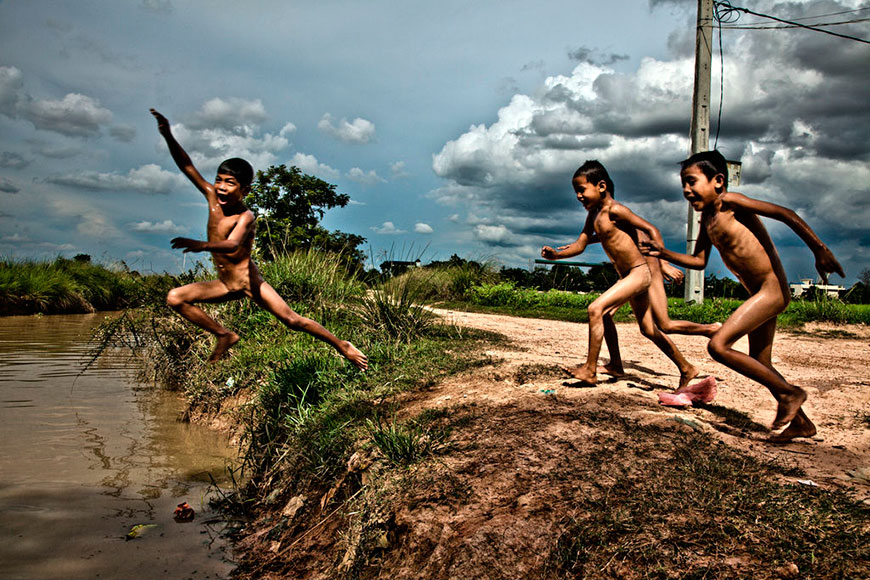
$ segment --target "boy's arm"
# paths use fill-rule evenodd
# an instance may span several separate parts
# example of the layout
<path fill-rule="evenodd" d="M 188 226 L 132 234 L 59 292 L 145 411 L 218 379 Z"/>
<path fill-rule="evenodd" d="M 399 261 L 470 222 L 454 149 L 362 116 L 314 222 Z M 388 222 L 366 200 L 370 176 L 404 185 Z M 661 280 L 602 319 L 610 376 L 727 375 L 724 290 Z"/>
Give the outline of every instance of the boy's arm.
<path fill-rule="evenodd" d="M 711 246 L 711 241 L 702 223 L 698 239 L 696 240 L 694 253 L 690 255 L 682 253 L 678 253 L 667 249 L 661 241 L 657 241 L 652 239 L 640 242 L 639 246 L 642 253 L 645 255 L 657 257 L 661 260 L 682 266 L 686 268 L 699 270 L 705 268 L 708 262 Z"/>
<path fill-rule="evenodd" d="M 751 198 L 737 192 L 728 192 L 721 195 L 722 203 L 741 210 L 748 211 L 783 222 L 791 228 L 807 245 L 813 253 L 816 259 L 816 267 L 824 283 L 827 283 L 828 273 L 836 273 L 845 278 L 843 268 L 836 259 L 831 251 L 820 239 L 805 221 L 792 210 L 775 204 Z"/>
<path fill-rule="evenodd" d="M 584 227 L 576 241 L 570 244 L 554 249 L 549 246 L 543 246 L 541 253 L 542 258 L 553 260 L 572 257 L 581 254 L 589 244 L 598 242 L 599 240 L 595 234 L 593 225 L 594 219 L 590 213 L 587 217 Z"/>
<path fill-rule="evenodd" d="M 178 167 L 206 197 L 213 193 L 213 188 L 212 184 L 205 180 L 195 167 L 187 153 L 172 135 L 168 119 L 153 108 L 150 111 L 157 121 L 160 134 L 164 137 L 173 159 Z"/>
<path fill-rule="evenodd" d="M 180 237 L 175 238 L 171 240 L 171 247 L 174 249 L 184 248 L 184 253 L 192 252 L 233 253 L 241 247 L 243 243 L 253 232 L 255 219 L 251 211 L 243 213 L 236 224 L 231 231 L 226 240 L 216 241 L 204 241 Z"/>

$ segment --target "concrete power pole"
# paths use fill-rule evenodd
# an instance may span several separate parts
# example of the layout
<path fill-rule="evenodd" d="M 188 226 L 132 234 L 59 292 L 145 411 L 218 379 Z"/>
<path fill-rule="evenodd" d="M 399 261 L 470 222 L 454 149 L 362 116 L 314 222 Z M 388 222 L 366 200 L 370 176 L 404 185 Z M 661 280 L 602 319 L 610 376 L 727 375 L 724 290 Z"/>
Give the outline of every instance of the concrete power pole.
<path fill-rule="evenodd" d="M 713 11 L 713 0 L 698 0 L 695 66 L 691 129 L 691 154 L 707 151 L 709 147 L 710 108 Z M 704 302 L 704 270 L 694 270 L 688 269 L 685 276 L 684 296 L 685 302 Z M 693 254 L 700 229 L 700 214 L 688 205 L 687 254 Z"/>

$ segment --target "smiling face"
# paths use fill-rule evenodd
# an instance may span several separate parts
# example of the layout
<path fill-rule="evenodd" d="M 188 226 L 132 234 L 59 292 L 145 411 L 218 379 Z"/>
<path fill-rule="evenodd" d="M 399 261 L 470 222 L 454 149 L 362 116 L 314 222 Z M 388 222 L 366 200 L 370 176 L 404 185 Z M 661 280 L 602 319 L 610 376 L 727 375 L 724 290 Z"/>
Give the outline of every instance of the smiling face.
<path fill-rule="evenodd" d="M 214 187 L 218 204 L 223 207 L 232 207 L 240 203 L 247 194 L 250 187 L 241 185 L 236 177 L 230 174 L 218 173 L 215 179 Z"/>
<path fill-rule="evenodd" d="M 576 176 L 571 182 L 578 200 L 587 210 L 599 206 L 606 193 L 606 184 L 603 180 L 595 184 L 588 181 L 584 175 Z"/>
<path fill-rule="evenodd" d="M 681 180 L 683 187 L 683 195 L 689 202 L 696 211 L 701 211 L 712 204 L 718 199 L 718 195 L 724 190 L 724 179 L 722 174 L 716 174 L 710 179 L 696 164 L 685 168 L 681 172 Z"/>

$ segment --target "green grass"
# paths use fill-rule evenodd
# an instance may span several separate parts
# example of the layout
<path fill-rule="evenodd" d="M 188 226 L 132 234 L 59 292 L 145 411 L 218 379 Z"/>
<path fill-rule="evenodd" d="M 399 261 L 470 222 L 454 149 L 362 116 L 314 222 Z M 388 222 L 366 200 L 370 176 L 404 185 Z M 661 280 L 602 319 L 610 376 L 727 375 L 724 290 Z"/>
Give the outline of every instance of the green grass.
<path fill-rule="evenodd" d="M 384 286 L 388 288 L 392 286 L 414 286 L 417 298 L 429 302 L 459 299 L 463 297 L 471 288 L 496 282 L 498 278 L 498 274 L 493 263 L 484 261 L 484 263 L 470 262 L 459 265 L 446 265 L 434 267 L 416 268 L 411 268 L 406 272 L 385 282 Z"/>
<path fill-rule="evenodd" d="M 58 258 L 53 261 L 21 260 L 0 260 L 0 314 L 61 313 L 81 313 L 102 310 L 115 310 L 146 303 L 158 295 L 163 295 L 173 286 L 170 276 L 140 276 L 122 269 L 111 269 L 83 260 L 73 260 Z"/>
<path fill-rule="evenodd" d="M 800 326 L 809 322 L 826 322 L 838 324 L 870 324 L 870 305 L 856 304 L 847 304 L 823 295 L 815 300 L 792 300 L 785 312 L 780 315 L 778 321 L 779 325 L 789 327 Z"/>
<path fill-rule="evenodd" d="M 432 438 L 428 428 L 415 424 L 392 424 L 381 419 L 391 412 L 395 396 L 409 389 L 430 386 L 449 374 L 490 360 L 481 353 L 486 342 L 498 340 L 489 334 L 436 324 L 433 315 L 419 303 L 419 281 L 411 277 L 368 289 L 348 273 L 337 256 L 308 251 L 282 256 L 262 268 L 265 278 L 284 295 L 295 312 L 318 321 L 340 338 L 351 341 L 369 356 L 370 367 L 362 374 L 327 345 L 303 333 L 292 332 L 248 300 L 203 306 L 210 315 L 242 337 L 227 359 L 213 365 L 205 363 L 213 346 L 213 338 L 179 317 L 165 306 L 152 305 L 105 329 L 99 345 L 104 348 L 118 342 L 139 348 L 155 379 L 185 391 L 192 407 L 210 413 L 221 411 L 228 399 L 243 392 L 250 403 L 236 411 L 243 432 L 242 455 L 237 480 L 249 482 L 240 493 L 244 504 L 271 492 L 277 484 L 285 487 L 327 486 L 344 471 L 348 459 L 361 442 L 415 446 Z M 398 463 L 409 463 L 414 452 L 390 452 Z M 194 279 L 208 277 L 202 271 Z"/>
<path fill-rule="evenodd" d="M 587 307 L 600 295 L 596 293 L 581 294 L 554 290 L 546 292 L 525 288 L 517 288 L 511 281 L 492 284 L 483 284 L 470 288 L 461 299 L 451 299 L 439 304 L 446 307 L 476 311 L 577 322 L 588 322 Z M 816 300 L 793 300 L 778 318 L 778 325 L 785 328 L 795 328 L 810 322 L 827 322 L 839 324 L 870 324 L 870 305 L 847 304 L 824 296 Z M 685 320 L 705 324 L 725 321 L 742 303 L 741 299 L 709 298 L 699 304 L 687 304 L 680 298 L 668 298 L 669 317 L 674 320 Z M 614 315 L 614 320 L 624 322 L 634 320 L 629 305 L 624 305 Z"/>

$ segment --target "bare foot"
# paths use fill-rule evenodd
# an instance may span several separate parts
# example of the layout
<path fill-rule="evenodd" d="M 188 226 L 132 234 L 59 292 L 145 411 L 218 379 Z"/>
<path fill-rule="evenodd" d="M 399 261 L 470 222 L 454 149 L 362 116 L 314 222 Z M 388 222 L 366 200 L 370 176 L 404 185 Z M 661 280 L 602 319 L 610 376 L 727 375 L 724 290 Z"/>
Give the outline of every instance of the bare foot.
<path fill-rule="evenodd" d="M 679 392 L 687 386 L 691 380 L 698 376 L 699 371 L 695 366 L 690 366 L 690 368 L 684 372 L 680 372 L 680 378 L 679 385 L 676 392 Z"/>
<path fill-rule="evenodd" d="M 229 334 L 218 336 L 214 349 L 207 362 L 214 362 L 222 358 L 230 348 L 240 340 L 239 336 L 232 332 L 227 333 Z"/>
<path fill-rule="evenodd" d="M 585 366 L 566 367 L 560 365 L 560 369 L 572 377 L 582 382 L 590 384 L 597 384 L 597 377 L 595 372 L 589 372 Z"/>
<path fill-rule="evenodd" d="M 343 348 L 340 353 L 363 372 L 368 368 L 368 357 L 358 349 L 351 343 L 347 341 L 344 341 Z"/>
<path fill-rule="evenodd" d="M 612 362 L 605 365 L 598 366 L 597 371 L 617 378 L 624 377 L 626 376 L 623 366 L 620 364 L 615 366 Z"/>
<path fill-rule="evenodd" d="M 770 437 L 769 441 L 775 443 L 783 443 L 788 442 L 797 437 L 813 437 L 817 432 L 816 427 L 800 408 L 799 411 L 786 429 L 780 433 Z"/>
<path fill-rule="evenodd" d="M 796 392 L 792 394 L 782 395 L 778 398 L 778 404 L 776 416 L 771 428 L 773 430 L 777 430 L 792 422 L 801 410 L 801 406 L 805 401 L 807 397 L 806 391 L 795 386 Z"/>
<path fill-rule="evenodd" d="M 705 326 L 707 326 L 706 330 L 703 334 L 704 336 L 711 337 L 722 327 L 722 322 L 716 322 Z"/>

